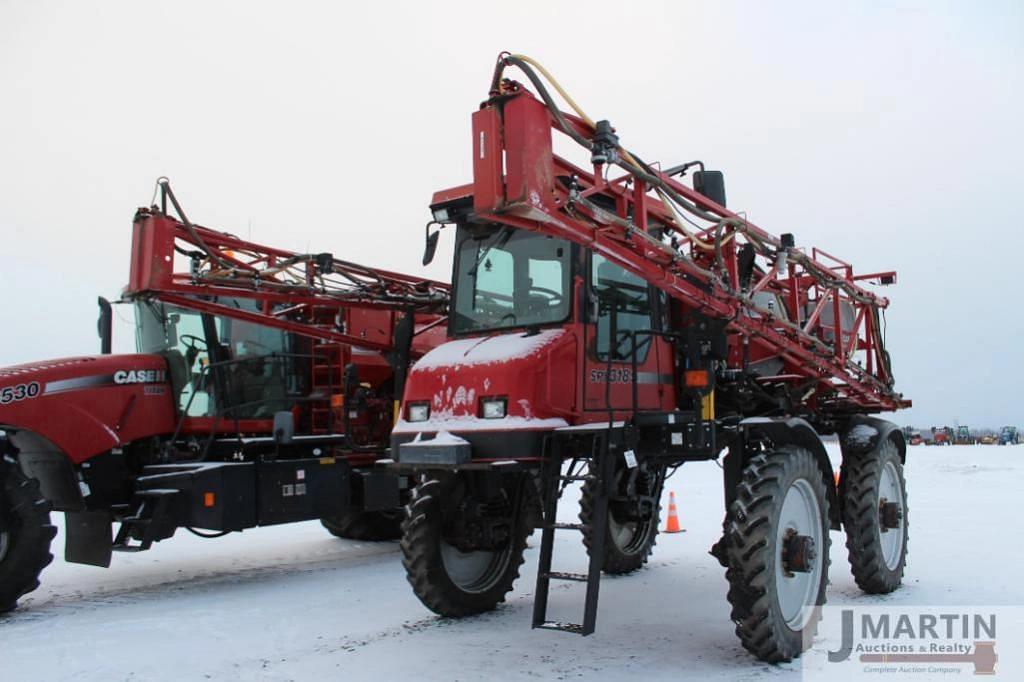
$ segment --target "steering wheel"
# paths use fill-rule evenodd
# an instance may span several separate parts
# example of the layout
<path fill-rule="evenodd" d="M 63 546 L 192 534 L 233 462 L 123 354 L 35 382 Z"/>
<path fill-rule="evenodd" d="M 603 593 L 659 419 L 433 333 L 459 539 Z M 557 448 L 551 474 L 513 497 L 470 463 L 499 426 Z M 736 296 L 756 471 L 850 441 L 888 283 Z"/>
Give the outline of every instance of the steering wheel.
<path fill-rule="evenodd" d="M 195 349 L 197 352 L 201 350 L 206 350 L 208 346 L 205 339 L 189 334 L 183 334 L 178 336 L 178 339 L 185 342 L 190 349 Z M 202 344 L 202 349 L 198 348 L 196 344 Z"/>
<path fill-rule="evenodd" d="M 563 293 L 550 289 L 542 287 L 531 286 L 528 291 L 530 293 L 536 292 L 545 295 L 549 297 L 548 304 L 550 306 L 560 305 L 564 299 Z"/>
<path fill-rule="evenodd" d="M 207 351 L 207 344 L 205 340 L 190 334 L 183 334 L 178 337 L 179 341 L 183 341 L 187 347 L 185 354 L 186 367 L 192 368 L 201 352 Z M 201 343 L 202 348 L 198 347 Z"/>

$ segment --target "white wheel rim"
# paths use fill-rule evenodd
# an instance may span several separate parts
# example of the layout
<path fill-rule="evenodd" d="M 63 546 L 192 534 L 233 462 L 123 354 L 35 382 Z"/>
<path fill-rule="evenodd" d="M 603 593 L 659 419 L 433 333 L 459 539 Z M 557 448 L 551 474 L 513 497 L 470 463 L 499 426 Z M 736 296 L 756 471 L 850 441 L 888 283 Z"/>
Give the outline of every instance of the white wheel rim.
<path fill-rule="evenodd" d="M 476 551 L 464 552 L 442 540 L 440 546 L 442 562 L 449 579 L 461 590 L 471 593 L 482 593 L 492 588 L 504 573 L 511 554 L 508 548 L 498 551 Z"/>
<path fill-rule="evenodd" d="M 651 534 L 652 527 L 656 527 L 656 515 L 652 514 L 651 518 L 644 519 L 640 521 L 627 520 L 619 521 L 613 508 L 609 508 L 607 519 L 609 536 L 614 546 L 624 554 L 633 554 L 643 551 Z M 622 482 L 621 477 L 629 475 L 627 471 L 619 471 L 616 477 L 616 485 L 619 486 Z"/>
<path fill-rule="evenodd" d="M 796 632 L 802 629 L 810 618 L 818 597 L 824 558 L 823 523 L 819 504 L 811 484 L 805 479 L 799 479 L 792 484 L 784 498 L 776 532 L 775 579 L 779 608 L 788 627 Z M 788 572 L 783 565 L 782 557 L 787 535 L 794 533 L 812 538 L 815 554 L 809 572 Z"/>
<path fill-rule="evenodd" d="M 637 533 L 638 524 L 634 522 L 629 522 L 619 523 L 610 512 L 607 521 L 609 526 L 611 538 L 616 547 L 623 551 L 629 551 Z"/>
<path fill-rule="evenodd" d="M 894 462 L 888 460 L 882 469 L 879 482 L 879 513 L 878 525 L 883 559 L 887 567 L 891 570 L 895 570 L 901 561 L 905 532 L 905 522 L 903 511 L 905 507 L 899 475 Z M 901 512 L 896 528 L 885 528 L 881 515 L 881 505 L 885 502 L 897 504 Z"/>

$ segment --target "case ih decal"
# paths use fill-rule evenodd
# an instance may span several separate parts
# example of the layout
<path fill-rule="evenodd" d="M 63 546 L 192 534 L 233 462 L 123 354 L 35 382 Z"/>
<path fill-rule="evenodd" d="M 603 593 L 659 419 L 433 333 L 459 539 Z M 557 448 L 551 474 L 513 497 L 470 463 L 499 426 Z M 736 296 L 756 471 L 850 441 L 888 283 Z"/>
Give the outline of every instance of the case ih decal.
<path fill-rule="evenodd" d="M 113 374 L 113 383 L 118 384 L 155 383 L 164 383 L 166 380 L 166 370 L 119 370 Z"/>

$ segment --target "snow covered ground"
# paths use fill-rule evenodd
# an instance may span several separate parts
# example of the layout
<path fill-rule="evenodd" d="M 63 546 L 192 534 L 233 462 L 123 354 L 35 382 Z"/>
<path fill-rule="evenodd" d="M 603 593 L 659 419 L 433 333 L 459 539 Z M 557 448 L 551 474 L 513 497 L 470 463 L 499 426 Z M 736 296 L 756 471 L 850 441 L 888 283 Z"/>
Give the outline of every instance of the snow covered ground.
<path fill-rule="evenodd" d="M 216 540 L 202 540 L 183 532 L 142 555 L 117 555 L 111 570 L 69 565 L 58 558 L 43 574 L 43 587 L 24 600 L 16 612 L 0 619 L 0 680 L 188 680 L 431 679 L 454 680 L 505 679 L 799 679 L 800 663 L 769 667 L 742 651 L 728 618 L 723 570 L 706 552 L 720 530 L 722 503 L 720 469 L 713 463 L 685 465 L 666 486 L 676 494 L 685 533 L 660 537 L 649 567 L 631 576 L 603 580 L 597 634 L 586 637 L 529 629 L 539 535 L 533 538 L 519 582 L 508 603 L 494 613 L 459 621 L 440 620 L 420 605 L 405 581 L 396 543 L 363 543 L 334 539 L 317 522 L 263 529 Z M 1018 508 L 1024 463 L 1024 446 L 911 447 L 907 469 L 910 507 L 910 552 L 904 588 L 887 598 L 861 595 L 849 575 L 841 535 L 833 533 L 830 603 L 1024 605 L 1024 582 L 1018 577 L 1024 554 L 1013 513 Z M 577 621 L 582 607 L 582 585 L 560 585 L 551 593 L 553 615 Z M 556 553 L 556 568 L 580 570 L 586 555 L 577 535 L 563 531 Z M 577 511 L 565 500 L 561 512 L 568 519 Z"/>

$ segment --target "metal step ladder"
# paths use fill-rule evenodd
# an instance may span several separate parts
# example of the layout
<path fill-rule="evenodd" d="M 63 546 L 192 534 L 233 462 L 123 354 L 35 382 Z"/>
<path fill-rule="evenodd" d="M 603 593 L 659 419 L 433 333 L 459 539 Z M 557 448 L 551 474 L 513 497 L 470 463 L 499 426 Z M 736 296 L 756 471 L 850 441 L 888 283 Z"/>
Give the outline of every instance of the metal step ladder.
<path fill-rule="evenodd" d="M 595 631 L 600 583 L 607 530 L 608 508 L 608 496 L 607 483 L 611 478 L 610 468 L 612 460 L 607 437 L 601 434 L 594 437 L 591 456 L 584 460 L 586 466 L 583 473 L 562 473 L 564 460 L 557 445 L 551 447 L 549 440 L 545 444 L 546 455 L 543 470 L 544 500 L 541 543 L 532 624 L 533 628 L 556 630 L 587 636 Z M 589 532 L 592 542 L 587 573 L 574 573 L 552 571 L 555 532 L 561 530 Z M 587 583 L 582 623 L 570 623 L 548 620 L 547 614 L 551 580 Z M 591 482 L 596 492 L 593 501 L 593 514 L 590 524 L 576 523 L 558 523 L 557 518 L 558 502 L 565 485 L 572 482 Z"/>
<path fill-rule="evenodd" d="M 161 490 L 137 490 L 134 496 L 135 514 L 123 518 L 112 547 L 113 551 L 126 552 L 139 552 L 148 550 L 154 542 L 170 537 L 174 534 L 175 526 L 170 516 L 171 507 L 180 495 L 178 490 Z M 132 538 L 139 540 L 138 544 L 132 544 Z"/>

